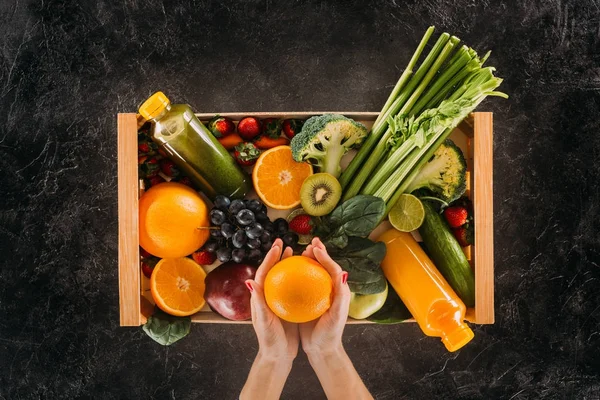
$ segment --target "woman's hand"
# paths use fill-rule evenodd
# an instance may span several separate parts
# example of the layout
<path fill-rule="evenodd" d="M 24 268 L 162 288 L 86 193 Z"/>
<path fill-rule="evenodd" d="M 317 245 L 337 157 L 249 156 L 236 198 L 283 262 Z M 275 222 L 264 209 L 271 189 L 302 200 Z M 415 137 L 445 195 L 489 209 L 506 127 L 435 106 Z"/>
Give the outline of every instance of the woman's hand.
<path fill-rule="evenodd" d="M 313 354 L 322 354 L 339 351 L 342 347 L 342 334 L 347 320 L 351 294 L 347 282 L 348 273 L 342 270 L 340 266 L 329 256 L 324 245 L 318 238 L 314 238 L 312 242 L 303 253 L 303 255 L 314 259 L 320 263 L 328 272 L 331 276 L 333 281 L 333 295 L 331 307 L 319 319 L 299 325 L 299 331 L 303 349 L 309 357 Z"/>
<path fill-rule="evenodd" d="M 291 256 L 293 252 L 289 246 L 283 251 L 283 242 L 278 238 L 273 244 L 272 248 L 267 254 L 257 271 L 254 280 L 247 280 L 246 284 L 251 292 L 251 305 L 252 321 L 259 343 L 259 355 L 267 359 L 288 360 L 291 362 L 297 355 L 299 344 L 298 324 L 281 321 L 268 307 L 265 300 L 263 288 L 265 278 L 270 269 L 280 260 Z"/>

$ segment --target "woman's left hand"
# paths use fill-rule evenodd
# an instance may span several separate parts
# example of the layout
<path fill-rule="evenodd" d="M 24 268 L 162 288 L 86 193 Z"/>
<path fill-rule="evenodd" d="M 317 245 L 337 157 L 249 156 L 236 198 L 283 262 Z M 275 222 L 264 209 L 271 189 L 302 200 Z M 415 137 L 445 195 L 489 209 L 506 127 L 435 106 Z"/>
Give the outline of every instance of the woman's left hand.
<path fill-rule="evenodd" d="M 292 248 L 288 247 L 283 252 L 283 243 L 281 239 L 277 239 L 270 250 L 265 257 L 257 271 L 254 280 L 247 280 L 246 284 L 251 292 L 251 305 L 252 321 L 259 343 L 259 354 L 269 359 L 287 359 L 291 361 L 297 356 L 299 341 L 298 324 L 283 321 L 274 314 L 269 308 L 265 300 L 263 288 L 265 278 L 270 269 L 278 262 L 282 259 L 289 257 L 293 254 Z"/>

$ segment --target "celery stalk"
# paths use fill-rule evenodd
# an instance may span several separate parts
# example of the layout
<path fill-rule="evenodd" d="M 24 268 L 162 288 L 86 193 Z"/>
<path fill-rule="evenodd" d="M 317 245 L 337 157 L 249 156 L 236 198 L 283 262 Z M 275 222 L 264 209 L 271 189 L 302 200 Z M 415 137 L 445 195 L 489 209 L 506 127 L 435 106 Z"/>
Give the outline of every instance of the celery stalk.
<path fill-rule="evenodd" d="M 366 158 L 370 156 L 373 149 L 381 140 L 387 128 L 387 118 L 391 115 L 396 115 L 400 109 L 409 98 L 440 53 L 450 38 L 449 34 L 443 33 L 439 38 L 425 59 L 402 92 L 392 103 L 379 119 L 379 123 L 373 126 L 371 133 L 364 142 L 356 155 L 342 174 L 339 179 L 342 188 L 346 189 L 352 179 L 353 184 L 352 193 L 348 198 L 353 197 L 360 189 L 360 180 L 354 177 L 354 176 L 360 168 L 362 172 L 362 165 Z M 364 180 L 370 174 L 370 170 L 368 173 L 363 173 L 362 179 Z"/>

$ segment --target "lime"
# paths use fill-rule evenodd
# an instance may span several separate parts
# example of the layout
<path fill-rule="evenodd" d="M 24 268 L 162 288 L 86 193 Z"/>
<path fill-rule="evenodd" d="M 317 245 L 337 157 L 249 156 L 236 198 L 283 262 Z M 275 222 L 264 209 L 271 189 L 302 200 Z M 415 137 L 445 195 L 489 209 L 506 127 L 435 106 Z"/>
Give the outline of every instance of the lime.
<path fill-rule="evenodd" d="M 415 196 L 411 194 L 402 194 L 396 203 L 390 211 L 389 216 L 389 220 L 393 227 L 402 232 L 410 232 L 419 228 L 424 221 L 425 211 L 422 202 Z"/>

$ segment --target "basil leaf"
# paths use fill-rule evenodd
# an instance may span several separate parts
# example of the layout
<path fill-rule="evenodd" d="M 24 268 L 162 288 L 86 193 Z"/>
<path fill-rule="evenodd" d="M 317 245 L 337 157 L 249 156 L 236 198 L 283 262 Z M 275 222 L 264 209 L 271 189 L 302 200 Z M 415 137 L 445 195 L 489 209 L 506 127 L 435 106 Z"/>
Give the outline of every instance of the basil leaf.
<path fill-rule="evenodd" d="M 151 338 L 158 343 L 165 346 L 168 346 L 187 336 L 190 331 L 191 323 L 191 317 L 177 317 L 169 315 L 160 310 L 157 309 L 153 315 L 149 317 L 146 323 L 143 327 L 144 332 Z"/>
<path fill-rule="evenodd" d="M 370 321 L 382 324 L 391 324 L 400 323 L 412 317 L 412 315 L 388 281 L 388 295 L 382 308 L 366 319 Z"/>
<path fill-rule="evenodd" d="M 381 269 L 380 265 L 386 253 L 386 248 L 384 243 L 380 242 L 374 242 L 369 239 L 351 236 L 347 238 L 349 243 L 343 248 L 339 248 L 336 244 L 329 241 L 325 243 L 329 254 L 341 267 L 344 270 L 348 272 L 348 283 L 352 292 L 362 294 L 372 294 L 379 293 L 385 290 L 385 278 Z"/>
<path fill-rule="evenodd" d="M 385 203 L 381 198 L 373 196 L 363 195 L 359 195 L 348 200 L 334 210 L 329 217 L 329 225 L 333 232 L 332 237 L 340 236 L 344 235 L 349 236 L 366 237 L 375 229 L 385 212 Z"/>

